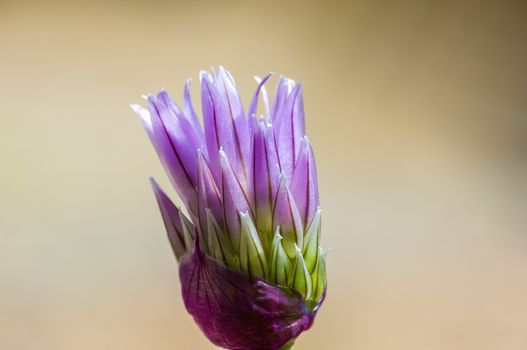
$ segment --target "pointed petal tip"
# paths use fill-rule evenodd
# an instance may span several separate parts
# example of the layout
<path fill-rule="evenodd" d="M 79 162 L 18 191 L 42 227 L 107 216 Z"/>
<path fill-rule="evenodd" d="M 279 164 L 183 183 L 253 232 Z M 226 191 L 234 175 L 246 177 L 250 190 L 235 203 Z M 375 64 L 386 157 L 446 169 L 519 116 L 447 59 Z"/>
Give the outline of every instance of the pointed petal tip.
<path fill-rule="evenodd" d="M 140 121 L 147 130 L 149 134 L 151 133 L 152 129 L 152 122 L 150 113 L 147 109 L 142 106 L 138 104 L 130 104 L 131 109 L 133 110 Z"/>
<path fill-rule="evenodd" d="M 153 177 L 150 177 L 148 178 L 150 183 L 152 187 L 157 189 L 160 188 L 156 181 Z"/>
<path fill-rule="evenodd" d="M 260 85 L 260 84 L 262 85 L 275 74 L 274 72 L 270 72 L 267 74 L 262 78 L 259 76 L 254 76 L 255 81 Z"/>
<path fill-rule="evenodd" d="M 160 196 L 162 197 L 166 197 L 168 198 L 157 182 L 153 177 L 149 177 L 149 181 L 153 191 L 156 197 L 160 198 Z"/>
<path fill-rule="evenodd" d="M 149 113 L 147 109 L 146 109 L 142 106 L 138 104 L 129 104 L 130 108 L 137 114 L 137 116 L 143 119 L 148 116 L 149 118 Z"/>
<path fill-rule="evenodd" d="M 296 253 L 297 253 L 297 256 L 302 254 L 302 252 L 299 246 L 295 243 L 294 245 Z"/>
<path fill-rule="evenodd" d="M 205 70 L 201 70 L 199 73 L 200 80 L 203 84 L 204 80 L 206 82 L 210 82 L 212 81 L 212 77 L 209 72 Z"/>

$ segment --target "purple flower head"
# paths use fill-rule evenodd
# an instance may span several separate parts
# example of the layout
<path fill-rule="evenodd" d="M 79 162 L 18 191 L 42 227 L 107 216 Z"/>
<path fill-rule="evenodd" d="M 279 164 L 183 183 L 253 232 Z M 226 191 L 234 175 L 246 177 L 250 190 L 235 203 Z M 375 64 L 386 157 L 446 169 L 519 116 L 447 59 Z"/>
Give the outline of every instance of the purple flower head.
<path fill-rule="evenodd" d="M 251 350 L 277 350 L 290 345 L 301 332 L 310 328 L 325 295 L 326 286 L 325 255 L 320 246 L 321 212 L 319 202 L 316 168 L 312 148 L 305 134 L 302 85 L 284 77 L 279 79 L 272 104 L 264 85 L 270 77 L 256 78 L 258 84 L 248 111 L 244 109 L 233 78 L 221 65 L 216 73 L 200 72 L 203 128 L 191 103 L 189 80 L 185 85 L 183 109 L 179 107 L 164 90 L 155 95 L 147 95 L 148 109 L 132 104 L 142 122 L 174 187 L 185 205 L 188 217 L 178 208 L 152 179 L 152 184 L 173 251 L 178 261 L 183 298 L 186 308 L 206 335 L 214 344 L 228 349 Z M 264 103 L 263 115 L 258 114 L 258 102 L 261 94 Z"/>

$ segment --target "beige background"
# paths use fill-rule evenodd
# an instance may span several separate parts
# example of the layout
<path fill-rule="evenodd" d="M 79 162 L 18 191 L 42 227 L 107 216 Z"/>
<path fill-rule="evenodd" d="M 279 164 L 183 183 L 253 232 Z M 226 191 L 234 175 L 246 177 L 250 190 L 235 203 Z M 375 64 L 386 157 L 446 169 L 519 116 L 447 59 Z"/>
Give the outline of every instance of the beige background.
<path fill-rule="evenodd" d="M 166 87 L 180 100 L 185 78 L 193 77 L 196 103 L 198 71 L 222 63 L 234 73 L 246 104 L 255 86 L 252 75 L 274 71 L 304 82 L 308 133 L 316 150 L 324 215 L 323 242 L 329 249 L 329 294 L 313 329 L 299 339 L 297 349 L 420 350 L 527 350 L 527 7 L 524 2 L 390 1 L 309 2 L 223 1 L 65 2 L 47 1 L 28 3 L 14 0 L 0 2 L 0 350 L 213 349 L 186 313 L 181 300 L 177 270 L 147 178 L 151 175 L 168 185 L 151 145 L 128 105 L 141 100 L 139 95 Z"/>

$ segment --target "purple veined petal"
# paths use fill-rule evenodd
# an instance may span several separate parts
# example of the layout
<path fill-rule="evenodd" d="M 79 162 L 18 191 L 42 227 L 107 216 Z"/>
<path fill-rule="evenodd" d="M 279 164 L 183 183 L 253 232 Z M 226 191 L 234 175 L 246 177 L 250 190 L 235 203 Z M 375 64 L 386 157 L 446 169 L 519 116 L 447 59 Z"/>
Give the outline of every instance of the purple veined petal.
<path fill-rule="evenodd" d="M 158 113 L 152 113 L 138 105 L 131 106 L 139 116 L 151 141 L 155 148 L 169 178 L 172 184 L 185 204 L 192 210 L 197 208 L 197 195 L 191 178 L 176 151 L 176 147 L 169 135 L 167 130 L 161 120 Z"/>
<path fill-rule="evenodd" d="M 277 192 L 279 176 L 278 160 L 274 144 L 272 128 L 262 120 L 255 122 L 253 163 L 254 169 L 253 186 L 254 190 L 255 210 L 255 217 L 256 225 L 263 236 L 262 242 L 267 249 L 270 244 L 273 232 L 272 211 L 275 196 Z"/>
<path fill-rule="evenodd" d="M 269 73 L 262 79 L 257 78 L 259 77 L 254 78 L 257 80 L 258 85 L 256 90 L 253 96 L 253 98 L 247 114 L 248 118 L 252 118 L 252 116 L 256 114 L 258 105 L 259 94 L 261 89 L 264 97 L 264 103 L 266 106 L 266 114 L 269 115 L 269 109 L 268 104 L 269 102 L 267 94 L 265 91 L 264 85 L 267 81 L 272 75 L 274 73 Z"/>
<path fill-rule="evenodd" d="M 186 138 L 189 149 L 196 149 L 205 146 L 203 131 L 195 115 L 189 117 L 188 113 L 183 113 L 169 95 L 166 90 L 161 90 L 157 96 L 157 101 L 162 103 L 158 105 L 159 110 L 166 113 L 161 113 L 162 119 L 165 124 L 165 119 L 166 119 L 178 126 L 181 130 L 181 132 Z M 186 110 L 189 102 L 185 101 Z M 173 123 L 175 119 L 177 123 Z"/>
<path fill-rule="evenodd" d="M 174 153 L 181 165 L 183 171 L 194 191 L 197 187 L 198 173 L 198 168 L 196 150 L 202 146 L 197 139 L 193 137 L 192 127 L 186 118 L 174 116 L 173 110 L 160 100 L 151 95 L 147 97 L 151 115 L 159 116 L 163 130 L 168 136 Z M 193 203 L 193 210 L 198 203 Z M 160 94 L 167 96 L 162 91 Z"/>
<path fill-rule="evenodd" d="M 198 196 L 199 218 L 201 232 L 205 232 L 209 226 L 207 216 L 205 211 L 209 209 L 217 222 L 223 223 L 223 214 L 221 198 L 222 196 L 206 160 L 202 149 L 198 149 L 198 166 L 199 170 L 198 189 Z"/>
<path fill-rule="evenodd" d="M 246 191 L 249 177 L 246 170 L 251 168 L 248 157 L 251 151 L 252 144 L 250 139 L 248 121 L 244 116 L 243 108 L 239 100 L 236 89 L 224 69 L 221 69 L 213 78 L 208 72 L 201 72 L 202 90 L 202 101 L 205 135 L 210 162 L 210 166 L 217 181 L 219 181 L 221 171 L 219 165 L 218 151 L 221 147 L 227 155 L 236 174 L 239 174 L 240 182 Z"/>
<path fill-rule="evenodd" d="M 223 142 L 220 138 L 220 145 L 228 156 L 232 166 L 239 178 L 240 182 L 245 190 L 249 190 L 248 185 L 250 178 L 250 173 L 252 157 L 252 137 L 250 132 L 249 121 L 245 116 L 244 109 L 233 78 L 221 65 L 214 81 L 214 86 L 220 98 L 215 101 L 214 105 L 218 114 L 224 114 L 224 121 L 231 126 L 230 130 L 232 133 L 228 142 Z"/>
<path fill-rule="evenodd" d="M 301 84 L 296 84 L 287 98 L 283 107 L 277 113 L 273 120 L 275 136 L 280 162 L 282 172 L 284 173 L 288 182 L 291 180 L 295 164 L 300 148 L 301 139 L 305 133 L 303 107 L 302 88 Z"/>
<path fill-rule="evenodd" d="M 302 218 L 304 227 L 306 227 L 312 220 L 319 203 L 318 182 L 315 162 L 312 149 L 306 136 L 301 140 L 301 144 L 299 154 L 294 171 L 290 186 L 291 193 L 292 193 Z"/>
<path fill-rule="evenodd" d="M 226 228 L 229 233 L 232 243 L 235 248 L 239 247 L 241 226 L 239 215 L 240 212 L 249 212 L 252 219 L 254 216 L 253 211 L 249 200 L 241 185 L 239 180 L 233 171 L 230 161 L 224 151 L 221 148 L 219 152 L 220 163 L 222 171 L 222 189 L 221 191 L 223 195 L 222 201 L 223 205 Z"/>
<path fill-rule="evenodd" d="M 221 172 L 219 164 L 218 152 L 220 148 L 220 140 L 219 131 L 217 126 L 218 122 L 218 117 L 215 109 L 213 100 L 218 98 L 212 85 L 212 78 L 209 73 L 205 71 L 200 72 L 201 89 L 202 109 L 204 129 L 206 146 L 210 164 L 209 164 L 216 182 L 221 179 Z"/>
<path fill-rule="evenodd" d="M 183 226 L 180 218 L 181 212 L 173 203 L 154 180 L 151 177 L 150 181 L 155 194 L 156 198 L 168 236 L 170 242 L 174 253 L 178 261 L 187 251 L 186 241 L 189 239 L 185 237 Z"/>
<path fill-rule="evenodd" d="M 282 237 L 283 235 L 283 246 L 288 256 L 292 259 L 296 257 L 296 251 L 295 244 L 302 248 L 303 244 L 303 228 L 301 218 L 293 197 L 287 185 L 285 177 L 282 173 L 280 177 L 278 191 L 275 200 L 273 215 L 273 227 L 280 226 Z"/>
<path fill-rule="evenodd" d="M 216 345 L 227 349 L 246 350 L 277 350 L 306 330 L 311 327 L 321 302 L 314 304 L 306 303 L 299 294 L 291 290 L 271 285 L 260 280 L 252 280 L 248 275 L 229 269 L 223 264 L 203 254 L 198 244 L 192 254 L 185 254 L 180 261 L 180 276 L 183 298 L 186 308 L 207 337 Z"/>

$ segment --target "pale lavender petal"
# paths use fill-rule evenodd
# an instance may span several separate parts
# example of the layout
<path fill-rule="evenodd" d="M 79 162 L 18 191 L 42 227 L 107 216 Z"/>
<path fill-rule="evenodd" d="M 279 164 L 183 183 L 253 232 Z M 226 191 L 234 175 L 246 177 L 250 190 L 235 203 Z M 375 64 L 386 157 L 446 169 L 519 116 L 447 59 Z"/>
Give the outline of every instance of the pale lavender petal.
<path fill-rule="evenodd" d="M 265 116 L 269 121 L 270 123 L 272 120 L 271 113 L 270 100 L 269 95 L 265 86 L 266 85 L 262 85 L 261 89 L 263 102 L 264 104 Z M 256 76 L 255 75 L 255 80 L 259 85 L 262 81 L 261 77 Z"/>
<path fill-rule="evenodd" d="M 221 147 L 227 155 L 235 172 L 239 177 L 244 189 L 247 189 L 248 176 L 247 172 L 249 161 L 243 154 L 250 152 L 250 147 L 251 143 L 249 137 L 248 122 L 244 115 L 243 109 L 237 95 L 236 89 L 231 82 L 229 76 L 222 68 L 214 78 L 206 72 L 201 72 L 202 88 L 202 103 L 204 122 L 205 134 L 211 169 L 212 169 L 216 179 L 219 180 L 221 172 L 219 166 L 218 152 Z"/>
<path fill-rule="evenodd" d="M 302 140 L 299 154 L 290 187 L 291 192 L 294 198 L 303 221 L 304 227 L 306 227 L 311 221 L 319 204 L 319 200 L 318 185 L 315 162 L 312 149 L 306 136 Z"/>
<path fill-rule="evenodd" d="M 301 84 L 296 84 L 287 98 L 282 108 L 277 111 L 277 114 L 273 120 L 274 126 L 275 137 L 277 145 L 281 168 L 282 171 L 289 182 L 291 179 L 296 159 L 299 152 L 301 140 L 305 133 L 302 93 L 302 88 Z"/>
<path fill-rule="evenodd" d="M 273 100 L 272 115 L 274 121 L 279 112 L 285 105 L 287 97 L 291 92 L 295 84 L 294 80 L 290 79 L 286 77 L 282 76 L 279 80 L 276 87 L 275 91 L 275 95 Z"/>
<path fill-rule="evenodd" d="M 220 139 L 217 126 L 218 120 L 214 106 L 214 99 L 218 98 L 212 85 L 212 78 L 208 72 L 200 71 L 201 89 L 202 109 L 205 138 L 208 157 L 209 157 L 210 167 L 216 180 L 221 180 L 221 172 L 219 164 L 218 152 L 220 148 Z"/>
<path fill-rule="evenodd" d="M 269 73 L 262 79 L 258 82 L 258 85 L 256 90 L 253 96 L 253 98 L 247 113 L 248 118 L 250 118 L 254 115 L 256 114 L 258 105 L 259 93 L 263 86 L 272 75 L 274 73 Z"/>
<path fill-rule="evenodd" d="M 249 169 L 251 169 L 252 153 L 252 146 L 248 120 L 245 116 L 244 109 L 233 78 L 221 65 L 213 83 L 220 98 L 214 101 L 214 105 L 217 113 L 223 115 L 222 121 L 228 125 L 230 134 L 229 139 L 224 142 L 220 138 L 220 145 L 228 156 L 232 166 L 236 173 L 244 189 L 248 191 L 249 173 Z"/>

